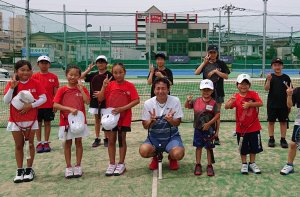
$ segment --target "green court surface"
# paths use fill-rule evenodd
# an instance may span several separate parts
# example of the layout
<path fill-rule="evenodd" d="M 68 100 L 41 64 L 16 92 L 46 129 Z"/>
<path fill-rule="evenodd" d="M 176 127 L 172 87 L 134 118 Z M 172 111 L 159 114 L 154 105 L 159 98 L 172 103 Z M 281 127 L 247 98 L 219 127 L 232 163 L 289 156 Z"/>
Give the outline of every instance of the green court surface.
<path fill-rule="evenodd" d="M 36 178 L 33 182 L 16 184 L 12 181 L 15 175 L 16 165 L 14 157 L 14 148 L 12 136 L 2 128 L 0 134 L 1 141 L 0 148 L 0 167 L 1 171 L 0 188 L 0 196 L 92 196 L 152 196 L 152 172 L 147 167 L 150 159 L 144 159 L 140 157 L 138 151 L 139 145 L 143 142 L 147 135 L 146 131 L 142 129 L 141 122 L 132 123 L 133 131 L 127 136 L 128 148 L 126 159 L 127 172 L 123 175 L 119 177 L 105 177 L 104 173 L 108 164 L 108 157 L 106 148 L 102 146 L 95 148 L 91 148 L 91 144 L 95 135 L 91 132 L 89 137 L 83 140 L 84 151 L 82 163 L 84 174 L 82 178 L 66 180 L 64 176 L 65 162 L 61 143 L 57 138 L 57 127 L 52 127 L 51 144 L 53 151 L 49 153 L 37 154 L 35 160 L 34 167 L 36 174 Z M 275 133 L 276 147 L 271 149 L 267 147 L 267 124 L 262 122 L 262 136 L 264 152 L 257 155 L 256 163 L 262 169 L 262 175 L 257 175 L 253 174 L 245 175 L 240 174 L 241 161 L 237 149 L 236 138 L 231 135 L 235 125 L 227 122 L 221 124 L 221 146 L 217 146 L 215 153 L 216 163 L 214 167 L 216 173 L 215 177 L 210 177 L 206 176 L 206 155 L 204 150 L 202 161 L 204 172 L 201 176 L 194 176 L 193 172 L 195 160 L 195 150 L 192 146 L 193 131 L 192 123 L 182 123 L 180 127 L 180 131 L 186 150 L 185 158 L 180 162 L 180 169 L 177 171 L 169 171 L 168 166 L 167 155 L 165 154 L 163 166 L 163 179 L 158 181 L 157 196 L 296 196 L 300 189 L 298 181 L 300 177 L 300 165 L 299 152 L 295 160 L 295 173 L 287 176 L 283 176 L 278 174 L 285 163 L 287 158 L 287 149 L 280 148 L 278 143 L 280 135 L 277 128 Z M 290 139 L 292 130 L 292 125 L 287 134 L 287 138 Z M 73 148 L 73 157 L 75 154 L 75 149 Z M 89 127 L 93 131 L 93 127 Z"/>

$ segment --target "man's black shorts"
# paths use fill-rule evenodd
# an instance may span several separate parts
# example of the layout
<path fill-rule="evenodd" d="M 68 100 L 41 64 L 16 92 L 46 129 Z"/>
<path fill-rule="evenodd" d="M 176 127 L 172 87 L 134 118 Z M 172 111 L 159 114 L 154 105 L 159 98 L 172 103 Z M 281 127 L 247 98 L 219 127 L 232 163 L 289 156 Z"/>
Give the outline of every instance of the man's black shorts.
<path fill-rule="evenodd" d="M 277 118 L 279 122 L 286 122 L 288 121 L 288 117 L 289 111 L 288 113 L 288 108 L 272 108 L 268 107 L 267 109 L 268 119 L 269 122 L 276 122 L 276 120 Z"/>
<path fill-rule="evenodd" d="M 38 109 L 38 122 L 42 122 L 43 120 L 46 121 L 50 121 L 54 120 L 55 116 L 54 111 L 53 113 L 53 108 L 40 108 L 42 109 Z"/>

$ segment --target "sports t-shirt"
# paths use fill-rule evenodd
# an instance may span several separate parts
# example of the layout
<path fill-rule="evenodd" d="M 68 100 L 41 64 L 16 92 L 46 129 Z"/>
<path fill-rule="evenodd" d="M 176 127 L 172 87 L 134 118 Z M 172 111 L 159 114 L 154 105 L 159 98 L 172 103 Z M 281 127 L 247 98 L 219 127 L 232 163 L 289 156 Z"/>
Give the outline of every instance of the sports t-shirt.
<path fill-rule="evenodd" d="M 86 113 L 84 104 L 83 97 L 80 91 L 77 87 L 72 88 L 66 87 L 68 86 L 64 86 L 60 88 L 59 88 L 54 98 L 53 102 L 55 103 L 62 104 L 62 100 L 66 91 L 71 91 L 70 95 L 71 94 L 72 95 L 78 99 L 79 99 L 82 104 L 79 110 L 83 112 L 85 117 L 85 124 L 86 122 Z M 61 126 L 65 126 L 68 125 L 68 119 L 67 114 L 68 116 L 69 112 L 64 112 L 60 111 L 60 121 L 59 125 Z M 83 90 L 85 94 L 89 97 L 90 97 L 88 90 L 84 87 L 83 86 Z M 66 118 L 64 115 L 62 114 L 66 114 Z M 69 105 L 64 105 L 67 106 Z M 74 99 L 73 97 L 72 99 Z"/>
<path fill-rule="evenodd" d="M 214 99 L 217 99 L 219 97 L 223 97 L 225 96 L 224 89 L 224 79 L 220 77 L 218 81 L 214 83 L 215 90 L 212 96 L 213 96 Z M 215 62 L 217 69 L 218 69 L 223 73 L 230 74 L 230 71 L 227 66 L 226 63 L 220 60 L 218 60 Z M 201 73 L 205 73 L 206 72 L 206 68 L 205 65 Z M 207 79 L 206 78 L 203 74 L 203 79 Z"/>
<path fill-rule="evenodd" d="M 292 97 L 293 105 L 297 107 L 297 111 L 298 109 L 295 119 L 295 123 L 293 124 L 298 125 L 300 125 L 300 87 L 294 88 Z"/>
<path fill-rule="evenodd" d="M 244 111 L 243 104 L 246 100 L 250 100 L 253 102 L 262 102 L 262 101 L 257 92 L 249 90 L 246 96 L 242 96 L 238 93 L 235 94 L 236 99 L 233 103 L 231 107 L 232 108 L 236 108 L 236 132 L 241 133 L 246 133 L 255 132 L 261 130 L 261 127 L 260 122 L 258 116 L 259 113 L 258 108 L 254 107 L 250 107 L 247 111 Z M 242 113 L 245 112 L 247 113 Z"/>
<path fill-rule="evenodd" d="M 154 83 L 154 80 L 158 77 L 156 76 L 155 75 L 156 72 L 161 72 L 163 76 L 167 77 L 168 79 L 172 84 L 169 85 L 172 85 L 173 83 L 173 74 L 171 70 L 167 68 L 166 68 L 163 70 L 162 71 L 157 68 L 156 69 L 155 67 L 154 72 L 152 79 L 152 83 Z M 154 84 L 152 84 L 151 89 L 151 97 L 154 97 L 155 96 L 154 91 Z M 147 78 L 149 78 L 150 73 L 149 73 Z"/>
<path fill-rule="evenodd" d="M 216 114 L 220 113 L 217 104 L 215 100 L 211 99 L 207 102 L 204 101 L 202 97 L 200 97 L 191 101 L 191 107 L 193 107 L 194 111 L 194 128 L 201 129 L 202 129 L 203 125 L 213 119 Z M 213 124 L 213 128 L 215 129 L 215 127 Z"/>
<path fill-rule="evenodd" d="M 99 75 L 103 75 L 103 81 L 101 82 L 100 89 L 95 91 L 100 91 L 102 87 L 104 79 L 108 74 L 108 78 L 112 77 L 112 81 L 115 79 L 111 76 L 113 76 L 111 72 L 107 71 L 105 73 L 101 74 L 99 74 L 99 71 L 95 71 L 97 72 L 92 72 L 86 75 L 85 80 L 85 82 L 90 82 L 90 92 L 91 98 L 90 105 L 88 105 L 92 108 L 105 108 L 105 100 L 104 100 L 99 104 L 98 99 L 93 97 L 93 91 L 92 86 L 91 84 L 94 78 L 95 77 Z"/>
<path fill-rule="evenodd" d="M 13 95 L 13 97 L 17 95 L 20 91 L 24 90 L 28 90 L 36 100 L 38 99 L 40 95 L 45 94 L 46 94 L 46 91 L 42 85 L 42 84 L 37 81 L 37 80 L 31 78 L 26 82 L 25 83 L 19 82 L 17 86 L 17 90 L 16 94 Z M 29 110 L 24 116 L 21 116 L 19 120 L 15 120 L 15 121 L 20 122 L 28 121 L 32 121 L 37 119 L 37 116 L 34 114 L 37 113 L 33 110 Z M 7 93 L 10 88 L 11 83 L 9 81 L 4 91 L 4 95 Z M 12 110 L 10 114 L 14 114 L 19 113 L 19 111 L 13 107 L 11 107 L 11 111 Z M 9 118 L 10 123 L 11 122 L 13 122 L 13 120 L 11 116 Z"/>
<path fill-rule="evenodd" d="M 171 109 L 173 113 L 174 111 L 175 113 L 173 119 L 183 118 L 183 112 L 182 110 L 180 101 L 178 97 L 168 95 L 168 97 L 166 103 L 162 105 L 156 100 L 156 96 L 149 99 L 145 101 L 143 110 L 142 115 L 142 120 L 150 120 L 151 116 L 149 112 L 149 110 L 152 114 L 154 108 L 156 115 L 156 116 L 161 117 L 166 115 Z M 172 129 L 172 136 L 178 134 L 178 127 L 173 126 Z"/>
<path fill-rule="evenodd" d="M 124 82 L 120 84 L 115 81 L 111 81 L 108 85 L 105 90 L 104 95 L 106 102 L 106 106 L 107 108 L 110 107 L 109 99 L 111 95 L 112 90 L 114 90 L 119 89 L 125 92 L 129 98 L 129 102 L 128 104 L 133 101 L 139 99 L 139 96 L 137 91 L 133 83 L 129 82 L 125 80 Z M 132 111 L 133 110 L 129 109 L 125 111 L 124 111 L 118 122 L 118 126 L 130 127 L 131 125 L 132 115 Z"/>
<path fill-rule="evenodd" d="M 32 74 L 32 78 L 37 80 L 41 84 L 42 84 L 46 91 L 46 93 L 47 101 L 42 105 L 37 108 L 51 108 L 53 107 L 54 89 L 59 87 L 59 84 L 58 77 L 54 74 L 50 72 L 44 74 L 40 72 L 39 72 Z"/>
<path fill-rule="evenodd" d="M 273 73 L 272 76 L 272 78 L 270 82 L 270 87 L 268 95 L 267 103 L 267 107 L 270 108 L 287 108 L 286 101 L 287 97 L 286 90 L 287 88 L 285 84 L 286 84 L 289 86 L 291 82 L 291 80 L 289 76 L 285 74 L 283 74 L 280 76 L 278 76 Z"/>

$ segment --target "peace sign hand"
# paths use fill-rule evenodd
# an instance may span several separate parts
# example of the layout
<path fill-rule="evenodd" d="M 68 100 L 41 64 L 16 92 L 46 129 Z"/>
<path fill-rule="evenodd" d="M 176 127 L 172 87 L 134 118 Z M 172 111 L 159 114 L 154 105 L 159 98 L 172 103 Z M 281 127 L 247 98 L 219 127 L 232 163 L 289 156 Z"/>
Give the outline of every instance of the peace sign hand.
<path fill-rule="evenodd" d="M 90 71 L 91 69 L 92 71 L 92 69 L 95 65 L 93 61 L 91 64 L 89 64 L 87 69 Z"/>
<path fill-rule="evenodd" d="M 10 81 L 11 85 L 10 83 L 10 88 L 13 89 L 16 87 L 17 87 L 17 86 L 19 82 L 16 78 L 16 74 L 14 74 L 11 79 Z"/>
<path fill-rule="evenodd" d="M 169 112 L 165 115 L 165 119 L 169 122 L 171 122 L 173 119 L 173 117 L 176 112 L 174 111 L 173 113 L 172 107 Z"/>
<path fill-rule="evenodd" d="M 287 88 L 286 90 L 287 96 L 292 96 L 293 92 L 293 89 L 292 84 L 291 82 L 289 87 L 287 84 L 285 84 Z"/>
<path fill-rule="evenodd" d="M 193 95 L 188 95 L 187 97 L 187 101 L 190 102 L 192 101 Z"/>
<path fill-rule="evenodd" d="M 151 121 L 155 121 L 156 119 L 157 118 L 155 109 L 153 107 L 153 111 L 151 112 L 152 111 L 148 111 L 150 115 L 150 119 Z"/>
<path fill-rule="evenodd" d="M 109 83 L 112 79 L 112 75 L 109 79 L 108 76 L 109 75 L 107 75 L 103 82 L 103 87 L 106 88 Z"/>

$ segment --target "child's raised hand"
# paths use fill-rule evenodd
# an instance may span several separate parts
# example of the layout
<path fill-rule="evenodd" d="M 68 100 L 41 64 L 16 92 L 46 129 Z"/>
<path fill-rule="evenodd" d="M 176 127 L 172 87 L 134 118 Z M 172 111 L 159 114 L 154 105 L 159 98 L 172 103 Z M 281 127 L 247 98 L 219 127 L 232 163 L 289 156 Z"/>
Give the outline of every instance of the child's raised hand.
<path fill-rule="evenodd" d="M 193 95 L 188 95 L 187 98 L 188 103 L 189 102 L 192 101 Z"/>
<path fill-rule="evenodd" d="M 169 112 L 166 114 L 164 118 L 169 122 L 171 122 L 173 119 L 173 117 L 176 112 L 172 110 L 172 107 Z"/>
<path fill-rule="evenodd" d="M 17 86 L 19 82 L 16 78 L 17 78 L 16 74 L 14 74 L 11 79 L 10 82 L 11 83 L 10 88 L 13 89 Z"/>
<path fill-rule="evenodd" d="M 268 73 L 267 76 L 267 80 L 270 81 L 271 81 L 272 77 L 271 73 Z"/>
<path fill-rule="evenodd" d="M 81 80 L 79 78 L 77 86 L 80 91 L 84 90 L 83 89 L 83 85 Z"/>
<path fill-rule="evenodd" d="M 151 64 L 150 63 L 149 68 L 150 73 L 154 73 L 154 72 L 155 68 L 154 70 L 154 66 L 155 65 Z"/>
<path fill-rule="evenodd" d="M 237 99 L 236 98 L 235 94 L 230 97 L 230 101 L 233 102 Z"/>
<path fill-rule="evenodd" d="M 88 65 L 88 70 L 91 70 L 95 65 L 93 61 L 92 63 Z"/>
<path fill-rule="evenodd" d="M 112 75 L 109 79 L 108 76 L 109 75 L 107 75 L 103 82 L 103 87 L 107 87 L 107 86 L 112 79 Z"/>
<path fill-rule="evenodd" d="M 157 118 L 155 109 L 153 107 L 152 113 L 151 111 L 147 111 L 149 112 L 151 121 L 156 120 L 156 118 Z"/>
<path fill-rule="evenodd" d="M 291 82 L 289 87 L 287 84 L 285 84 L 287 88 L 286 91 L 286 92 L 288 96 L 292 96 L 293 92 L 293 89 L 292 84 Z"/>
<path fill-rule="evenodd" d="M 204 63 L 208 64 L 207 63 L 209 62 L 210 58 L 209 54 L 207 54 L 204 58 Z"/>

